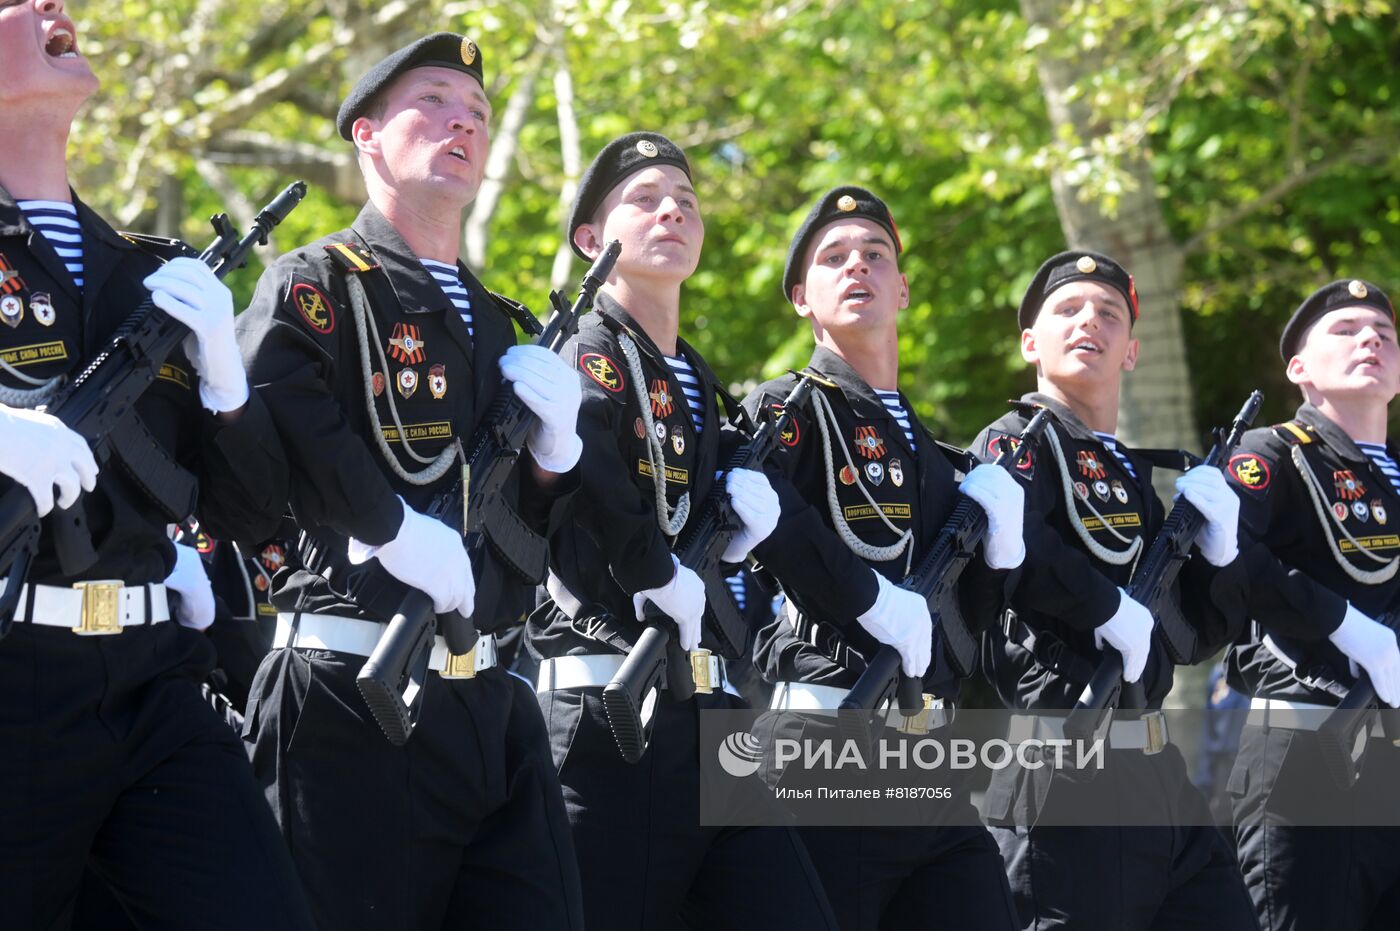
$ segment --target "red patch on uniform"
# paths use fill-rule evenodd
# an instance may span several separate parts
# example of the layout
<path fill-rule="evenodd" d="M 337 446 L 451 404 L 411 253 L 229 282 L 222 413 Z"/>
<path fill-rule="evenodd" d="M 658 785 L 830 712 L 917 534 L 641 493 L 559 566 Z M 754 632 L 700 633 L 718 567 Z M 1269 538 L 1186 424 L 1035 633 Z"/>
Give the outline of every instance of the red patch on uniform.
<path fill-rule="evenodd" d="M 987 446 L 987 455 L 994 460 L 1002 454 L 1003 450 L 1008 449 L 1014 452 L 1021 448 L 1021 438 L 1003 434 L 996 434 L 989 439 Z M 1033 467 L 1032 452 L 1028 449 L 1015 466 L 1018 471 L 1029 472 Z"/>
<path fill-rule="evenodd" d="M 779 434 L 779 440 L 783 446 L 791 448 L 796 446 L 800 440 L 800 428 L 795 417 L 789 417 L 787 425 Z M 783 411 L 783 405 L 775 403 L 771 405 L 775 416 L 781 416 Z"/>
<path fill-rule="evenodd" d="M 590 379 L 611 393 L 617 393 L 623 390 L 625 383 L 616 364 L 610 358 L 598 353 L 586 353 L 579 357 L 579 367 Z"/>
<path fill-rule="evenodd" d="M 1271 480 L 1271 472 L 1266 462 L 1252 453 L 1240 453 L 1232 457 L 1227 464 L 1227 473 L 1241 486 L 1252 491 L 1261 491 L 1268 487 Z"/>
<path fill-rule="evenodd" d="M 869 459 L 877 459 L 883 456 L 885 452 L 885 446 L 882 439 L 874 426 L 861 426 L 856 429 L 854 440 L 854 444 L 859 455 Z"/>
<path fill-rule="evenodd" d="M 263 565 L 271 572 L 276 572 L 285 562 L 285 551 L 280 545 L 274 544 L 270 544 L 260 553 L 260 559 Z"/>
<path fill-rule="evenodd" d="M 312 285 L 304 283 L 297 283 L 292 288 L 290 297 L 304 321 L 315 331 L 322 334 L 329 334 L 334 330 L 335 322 L 334 313 L 329 299 L 318 289 Z"/>

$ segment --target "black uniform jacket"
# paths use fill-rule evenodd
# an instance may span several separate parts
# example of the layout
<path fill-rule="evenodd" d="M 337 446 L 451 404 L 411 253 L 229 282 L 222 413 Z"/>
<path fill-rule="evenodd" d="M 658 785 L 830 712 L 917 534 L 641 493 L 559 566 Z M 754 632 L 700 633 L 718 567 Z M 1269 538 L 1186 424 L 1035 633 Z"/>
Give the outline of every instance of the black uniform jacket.
<path fill-rule="evenodd" d="M 1126 588 L 1164 519 L 1165 512 L 1152 487 L 1152 464 L 1130 450 L 1126 451 L 1137 475 L 1135 480 L 1110 449 L 1062 403 L 1033 392 L 1021 400 L 1048 408 L 1054 416 L 1051 425 L 1016 474 L 1026 485 L 1025 539 L 1027 554 L 1012 601 L 1012 638 L 992 634 L 984 640 L 984 667 L 1008 708 L 1072 708 L 1099 657 L 1093 630 L 1116 614 L 1120 600 L 1118 587 Z M 1247 589 L 1244 559 L 1218 569 L 1195 554 L 1176 579 L 1183 615 L 1198 630 L 1198 661 L 1227 643 L 1245 626 Z M 989 462 L 1028 425 L 1030 415 L 1018 409 L 1006 414 L 982 432 L 973 445 L 977 454 Z M 1158 707 L 1173 683 L 1173 665 L 1156 637 L 1142 678 L 1150 706 Z M 1093 555 L 1076 530 L 1070 514 L 1076 514 L 1092 540 L 1114 552 L 1126 552 L 1135 538 L 1143 541 L 1137 559 L 1117 565 Z M 1058 435 L 1066 467 L 1063 473 L 1050 447 L 1049 428 Z M 1026 632 L 1034 634 L 1033 651 L 1027 648 Z"/>
<path fill-rule="evenodd" d="M 911 448 L 902 428 L 870 386 L 840 356 L 818 346 L 807 368 L 838 387 L 816 387 L 829 402 L 838 426 L 827 425 L 832 447 L 829 466 L 814 399 L 795 413 L 792 428 L 783 434 L 775 460 L 787 480 L 777 483 L 783 510 L 776 529 L 754 553 L 778 580 L 792 605 L 758 633 L 754 662 L 769 681 L 802 681 L 842 687 L 852 686 L 880 645 L 856 620 L 875 603 L 878 586 L 871 568 L 897 583 L 922 559 L 958 501 L 956 470 L 901 396 L 916 438 L 917 450 Z M 1010 573 L 990 571 L 978 553 L 959 581 L 959 600 L 968 623 L 975 631 L 995 620 L 1003 607 Z M 842 515 L 857 539 L 875 546 L 891 546 L 900 536 L 876 516 L 863 487 L 896 529 L 913 531 L 910 549 L 890 561 L 867 560 L 853 552 L 837 531 L 828 497 L 830 480 Z M 746 408 L 754 418 L 782 403 L 797 382 L 790 373 L 759 386 L 744 401 Z M 947 695 L 956 690 L 947 662 L 937 649 L 925 679 L 925 689 Z"/>
<path fill-rule="evenodd" d="M 671 541 L 660 528 L 639 392 L 643 392 L 663 449 L 666 502 L 673 508 L 685 493 L 690 494 L 692 518 L 698 515 L 715 482 L 715 474 L 743 437 L 738 431 L 721 427 L 716 398 L 718 381 L 698 353 L 681 339 L 677 348 L 694 369 L 702 392 L 704 430 L 696 436 L 687 399 L 660 350 L 624 309 L 606 293 L 599 293 L 594 312 L 584 318 L 577 335 L 563 352 L 583 376 L 583 399 L 577 426 L 582 441 L 581 490 L 572 503 L 572 519 L 551 540 L 551 594 L 561 611 L 545 610 L 533 615 L 528 626 L 529 647 L 539 656 L 619 652 L 615 646 L 585 635 L 579 616 L 610 615 L 608 636 L 631 645 L 644 628 L 635 621 L 632 593 L 665 585 L 672 577 Z M 624 332 L 636 347 L 644 384 L 637 385 L 619 341 Z M 718 646 L 707 632 L 701 646 L 718 651 Z"/>
<path fill-rule="evenodd" d="M 291 509 L 306 538 L 300 554 L 311 569 L 299 565 L 275 577 L 271 601 L 280 611 L 305 610 L 387 619 L 406 593 L 405 587 L 378 568 L 377 559 L 353 568 L 347 561 L 347 537 L 378 546 L 394 539 L 403 517 L 399 498 L 420 512 L 461 477 L 460 463 L 429 485 L 413 485 L 396 475 L 373 437 L 368 402 L 373 401 L 382 434 L 398 463 L 410 473 L 424 468 L 406 453 L 402 433 L 419 455 L 430 459 L 458 438 L 466 445 L 502 382 L 497 359 L 516 341 L 512 320 L 502 304 L 459 263 L 458 270 L 470 293 L 474 337 L 453 305 L 394 228 L 371 203 L 366 205 L 351 227 L 284 255 L 261 277 L 251 306 L 239 319 L 239 337 L 251 378 L 259 387 L 285 442 L 292 468 Z M 531 605 L 532 586 L 512 575 L 490 554 L 471 553 L 477 586 L 476 627 L 488 632 L 516 618 Z M 504 493 L 536 530 L 547 533 L 574 481 L 571 477 L 546 496 L 523 467 L 516 470 Z M 366 374 L 346 276 L 358 275 L 371 310 L 364 336 L 371 369 Z M 387 401 L 392 395 L 400 418 L 396 425 Z"/>
<path fill-rule="evenodd" d="M 151 295 L 141 283 L 162 261 L 121 236 L 74 196 L 81 230 L 85 281 L 82 293 L 46 238 L 29 224 L 10 193 L 0 187 L 0 271 L 6 279 L 1 296 L 7 310 L 0 328 L 0 358 L 28 377 L 45 380 L 61 375 L 76 376 L 102 349 L 119 325 Z M 287 465 L 277 433 L 256 391 L 236 421 L 225 425 L 200 406 L 197 377 L 185 355 L 177 349 L 135 406 L 137 415 L 162 449 L 199 480 L 197 511 L 205 523 L 221 535 L 239 539 L 263 539 L 275 530 L 287 490 Z M 174 552 L 166 525 L 188 515 L 168 516 L 136 483 L 115 458 L 102 466 L 95 491 L 81 497 L 98 559 L 80 578 L 117 579 L 132 584 L 161 582 L 174 566 Z M 39 551 L 28 578 L 32 582 L 64 586 L 77 579 L 64 576 L 52 547 L 51 522 L 60 514 L 56 508 L 45 521 Z M 5 372 L 0 372 L 0 384 L 8 388 L 30 388 Z M 13 480 L 0 476 L 0 493 L 11 489 Z"/>
<path fill-rule="evenodd" d="M 1243 692 L 1335 705 L 1337 694 L 1353 683 L 1345 657 L 1326 639 L 1342 621 L 1347 600 L 1374 619 L 1397 607 L 1400 577 L 1394 566 L 1400 555 L 1400 500 L 1391 483 L 1339 426 L 1310 404 L 1303 404 L 1291 422 L 1248 432 L 1230 461 L 1226 474 L 1241 499 L 1241 526 L 1264 552 L 1252 574 L 1256 580 L 1249 608 L 1258 628 L 1249 642 L 1232 650 L 1228 663 L 1231 685 Z M 1387 453 L 1400 459 L 1400 448 L 1388 442 Z M 1352 567 L 1360 578 L 1353 577 L 1343 566 Z"/>

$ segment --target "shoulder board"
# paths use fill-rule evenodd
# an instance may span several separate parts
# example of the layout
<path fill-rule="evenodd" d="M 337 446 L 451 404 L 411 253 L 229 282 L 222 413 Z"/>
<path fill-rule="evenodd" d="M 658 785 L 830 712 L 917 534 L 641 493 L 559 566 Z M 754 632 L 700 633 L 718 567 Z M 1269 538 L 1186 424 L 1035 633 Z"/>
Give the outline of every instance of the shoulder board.
<path fill-rule="evenodd" d="M 1313 428 L 1305 424 L 1301 424 L 1295 421 L 1274 425 L 1272 428 L 1279 437 L 1291 445 L 1307 445 L 1313 442 Z"/>
<path fill-rule="evenodd" d="M 379 263 L 374 258 L 373 254 L 360 243 L 352 242 L 335 243 L 324 246 L 325 251 L 342 270 L 349 273 L 363 273 L 379 267 Z"/>
<path fill-rule="evenodd" d="M 155 256 L 166 262 L 178 257 L 197 257 L 199 253 L 189 245 L 180 240 L 125 231 L 120 231 L 119 235 L 126 240 L 145 252 Z"/>
<path fill-rule="evenodd" d="M 523 304 L 497 292 L 487 290 L 488 295 L 503 308 L 509 317 L 515 321 L 525 333 L 531 336 L 539 336 L 543 331 L 543 327 L 530 310 Z"/>

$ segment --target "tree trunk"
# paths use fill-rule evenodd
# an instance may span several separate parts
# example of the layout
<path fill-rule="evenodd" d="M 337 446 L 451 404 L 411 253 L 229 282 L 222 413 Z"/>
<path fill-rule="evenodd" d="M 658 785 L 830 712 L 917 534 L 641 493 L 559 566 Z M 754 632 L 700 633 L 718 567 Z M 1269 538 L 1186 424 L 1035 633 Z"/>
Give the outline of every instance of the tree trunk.
<path fill-rule="evenodd" d="M 1051 182 L 1060 222 L 1069 246 L 1103 252 L 1123 264 L 1135 280 L 1142 312 L 1133 334 L 1142 342 L 1137 367 L 1124 378 L 1119 432 L 1129 444 L 1199 450 L 1200 440 L 1194 421 L 1189 372 L 1181 325 L 1183 251 L 1169 234 L 1148 160 L 1141 153 L 1126 160 L 1124 168 L 1136 185 L 1123 194 L 1113 218 L 1106 215 L 1097 204 L 1081 200 L 1077 189 L 1062 169 L 1052 172 Z M 1088 147 L 1107 130 L 1095 121 L 1087 103 L 1071 94 L 1076 84 L 1091 77 L 1102 65 L 1095 56 L 1076 49 L 1074 56 L 1056 55 L 1051 42 L 1039 46 L 1037 66 L 1054 136 L 1063 139 L 1067 130 L 1076 145 Z M 1059 20 L 1061 0 L 1019 0 L 1026 19 L 1060 37 L 1067 32 Z"/>

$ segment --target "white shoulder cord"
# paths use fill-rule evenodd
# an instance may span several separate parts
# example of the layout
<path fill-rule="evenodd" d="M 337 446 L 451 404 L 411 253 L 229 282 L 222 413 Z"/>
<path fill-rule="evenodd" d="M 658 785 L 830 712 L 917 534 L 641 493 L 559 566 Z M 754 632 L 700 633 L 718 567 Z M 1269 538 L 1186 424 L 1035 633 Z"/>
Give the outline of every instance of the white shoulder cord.
<path fill-rule="evenodd" d="M 66 376 L 59 375 L 47 380 L 37 379 L 22 372 L 3 359 L 0 359 L 0 369 L 22 383 L 30 385 L 29 389 L 0 387 L 0 403 L 17 408 L 33 409 L 46 404 L 55 396 L 66 381 Z"/>
<path fill-rule="evenodd" d="M 860 470 L 856 469 L 844 444 L 840 446 L 847 466 L 855 476 L 855 484 L 876 515 L 890 531 L 900 536 L 896 543 L 886 546 L 877 546 L 867 543 L 856 536 L 844 517 L 837 494 L 831 438 L 826 418 L 839 430 L 839 424 L 823 391 L 819 388 L 811 393 L 818 414 L 815 418 L 822 437 L 827 489 L 827 500 L 834 527 L 839 537 L 857 555 L 868 560 L 884 562 L 906 555 L 905 576 L 911 571 L 913 551 L 912 545 L 913 533 L 910 528 L 902 531 L 891 522 L 864 485 Z"/>
<path fill-rule="evenodd" d="M 1101 561 L 1113 565 L 1124 565 L 1136 560 L 1143 547 L 1143 539 L 1140 535 L 1130 539 L 1115 530 L 1087 498 L 1082 499 L 1093 514 L 1115 539 L 1130 544 L 1125 551 L 1114 551 L 1095 540 L 1079 516 L 1075 502 L 1077 497 L 1073 489 L 1073 483 L 1057 433 L 1053 426 L 1047 423 L 1045 432 L 1060 474 L 1064 498 L 1071 525 L 1082 542 L 1092 555 Z"/>
<path fill-rule="evenodd" d="M 1343 520 L 1339 520 L 1326 506 L 1322 496 L 1322 486 L 1303 454 L 1300 446 L 1294 445 L 1291 449 L 1291 457 L 1296 468 L 1302 477 L 1324 531 L 1324 536 L 1338 564 L 1349 577 L 1361 584 L 1376 585 L 1390 581 L 1400 567 L 1400 558 L 1394 558 L 1388 561 L 1364 548 L 1346 528 Z M 1358 553 L 1382 565 L 1380 569 L 1369 571 L 1358 569 L 1343 555 L 1328 528 L 1329 523 L 1335 523 L 1347 540 L 1355 546 Z"/>
<path fill-rule="evenodd" d="M 667 537 L 676 537 L 685 524 L 690 510 L 690 496 L 688 491 L 682 494 L 674 510 L 668 507 L 665 486 L 665 459 L 660 440 L 656 437 L 649 399 L 647 395 L 645 377 L 635 343 L 625 332 L 617 332 L 617 338 L 628 368 L 640 406 L 645 433 L 648 460 L 651 466 L 655 493 L 656 512 L 659 526 Z"/>
<path fill-rule="evenodd" d="M 376 445 L 394 473 L 408 483 L 421 486 L 431 484 L 446 474 L 461 450 L 460 439 L 455 439 L 434 458 L 429 459 L 419 454 L 413 449 L 393 400 L 393 388 L 388 383 L 388 366 L 373 317 L 369 311 L 363 286 L 355 274 L 348 274 L 346 278 L 359 347 L 366 404 Z M 426 468 L 412 473 L 404 468 L 385 440 L 376 407 L 372 383 L 373 368 L 369 348 L 369 337 L 371 333 L 382 373 L 386 378 L 385 395 L 387 404 L 405 452 L 414 461 L 427 464 Z"/>

